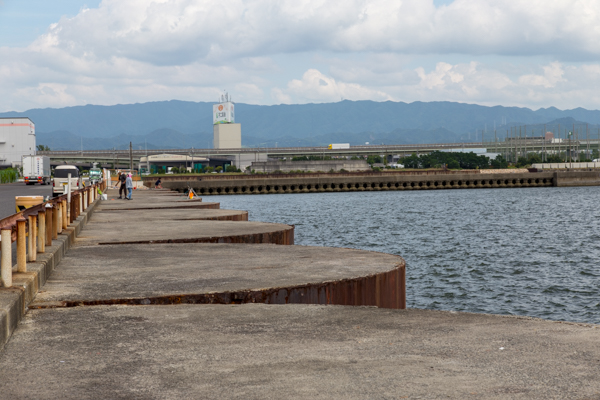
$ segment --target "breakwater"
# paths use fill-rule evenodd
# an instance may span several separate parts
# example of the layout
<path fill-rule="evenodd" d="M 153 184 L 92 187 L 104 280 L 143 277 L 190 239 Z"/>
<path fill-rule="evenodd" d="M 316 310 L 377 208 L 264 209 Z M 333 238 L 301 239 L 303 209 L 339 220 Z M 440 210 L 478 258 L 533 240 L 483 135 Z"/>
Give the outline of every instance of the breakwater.
<path fill-rule="evenodd" d="M 162 187 L 182 192 L 192 187 L 199 195 L 242 194 L 269 194 L 331 192 L 348 192 L 406 190 L 432 190 L 478 188 L 562 187 L 567 186 L 600 186 L 600 173 L 593 171 L 559 171 L 512 173 L 508 172 L 490 173 L 482 173 L 478 170 L 466 171 L 435 171 L 370 172 L 342 173 L 273 174 L 263 175 L 225 175 L 221 174 L 187 175 L 177 175 L 167 176 L 162 179 Z M 148 187 L 153 187 L 155 178 L 146 176 L 143 184 Z"/>

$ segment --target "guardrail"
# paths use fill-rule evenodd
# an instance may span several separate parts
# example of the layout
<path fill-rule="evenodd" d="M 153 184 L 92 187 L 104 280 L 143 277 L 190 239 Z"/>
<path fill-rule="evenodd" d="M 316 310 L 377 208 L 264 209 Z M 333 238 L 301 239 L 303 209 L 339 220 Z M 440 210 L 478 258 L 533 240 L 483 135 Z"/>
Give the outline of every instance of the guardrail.
<path fill-rule="evenodd" d="M 52 246 L 52 240 L 57 239 L 59 234 L 77 219 L 82 211 L 86 210 L 98 197 L 98 188 L 104 192 L 106 188 L 106 183 L 104 179 L 102 182 L 71 192 L 70 201 L 67 194 L 57 197 L 38 205 L 26 209 L 20 212 L 0 220 L 0 250 L 1 254 L 0 267 L 0 278 L 2 287 L 12 287 L 12 243 L 16 241 L 17 263 L 17 272 L 27 272 L 27 262 L 35 262 L 39 253 L 44 253 L 46 246 Z"/>

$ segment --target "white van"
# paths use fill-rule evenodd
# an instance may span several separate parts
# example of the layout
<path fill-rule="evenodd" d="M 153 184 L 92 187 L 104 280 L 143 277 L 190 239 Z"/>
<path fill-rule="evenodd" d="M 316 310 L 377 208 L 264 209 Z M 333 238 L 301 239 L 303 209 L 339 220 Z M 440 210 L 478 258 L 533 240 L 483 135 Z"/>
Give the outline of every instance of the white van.
<path fill-rule="evenodd" d="M 73 191 L 82 188 L 82 183 L 80 175 L 79 170 L 76 166 L 70 165 L 61 165 L 56 167 L 54 171 L 53 186 L 53 198 L 67 193 L 68 178 L 68 174 L 71 173 L 71 190 Z"/>

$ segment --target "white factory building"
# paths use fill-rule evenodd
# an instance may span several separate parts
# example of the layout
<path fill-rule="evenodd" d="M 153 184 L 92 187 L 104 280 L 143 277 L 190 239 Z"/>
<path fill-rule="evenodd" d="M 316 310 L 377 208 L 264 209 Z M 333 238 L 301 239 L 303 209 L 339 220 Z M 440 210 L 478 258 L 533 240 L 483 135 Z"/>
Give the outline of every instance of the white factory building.
<path fill-rule="evenodd" d="M 16 167 L 21 165 L 22 156 L 27 155 L 36 155 L 36 146 L 35 125 L 28 117 L 19 117 L 17 118 L 0 118 L 0 168 Z"/>

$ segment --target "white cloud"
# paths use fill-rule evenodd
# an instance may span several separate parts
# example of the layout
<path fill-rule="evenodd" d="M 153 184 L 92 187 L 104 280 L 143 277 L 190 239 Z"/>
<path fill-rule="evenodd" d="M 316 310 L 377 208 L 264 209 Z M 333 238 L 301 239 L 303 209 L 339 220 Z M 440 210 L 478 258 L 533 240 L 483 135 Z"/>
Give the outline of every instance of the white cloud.
<path fill-rule="evenodd" d="M 600 30 L 596 28 L 600 13 L 600 2 L 589 0 L 457 0 L 443 7 L 435 7 L 432 0 L 198 0 L 104 0 L 98 8 L 84 9 L 73 18 L 63 17 L 26 48 L 0 48 L 0 110 L 63 106 L 88 103 L 101 104 L 127 103 L 171 99 L 213 101 L 225 88 L 239 101 L 263 104 L 276 103 L 337 101 L 344 99 L 423 101 L 444 100 L 491 104 L 598 108 L 591 82 L 600 83 L 600 65 L 584 60 L 596 60 L 600 54 Z M 501 65 L 488 62 L 481 55 L 494 55 L 502 60 Z M 435 67 L 421 59 L 434 57 Z"/>
<path fill-rule="evenodd" d="M 545 88 L 554 88 L 560 82 L 565 82 L 564 77 L 563 79 L 564 71 L 562 67 L 559 63 L 555 62 L 543 67 L 544 73 L 543 75 L 537 75 L 533 74 L 529 75 L 524 75 L 519 79 L 519 83 L 529 86 L 542 86 Z"/>
<path fill-rule="evenodd" d="M 294 79 L 289 82 L 286 89 L 280 91 L 290 96 L 300 103 L 313 102 L 335 102 L 343 99 L 352 100 L 361 100 L 368 99 L 380 101 L 392 100 L 391 96 L 381 91 L 367 88 L 355 83 L 338 82 L 334 79 L 323 74 L 319 71 L 315 69 L 310 69 L 303 74 L 302 79 Z"/>

